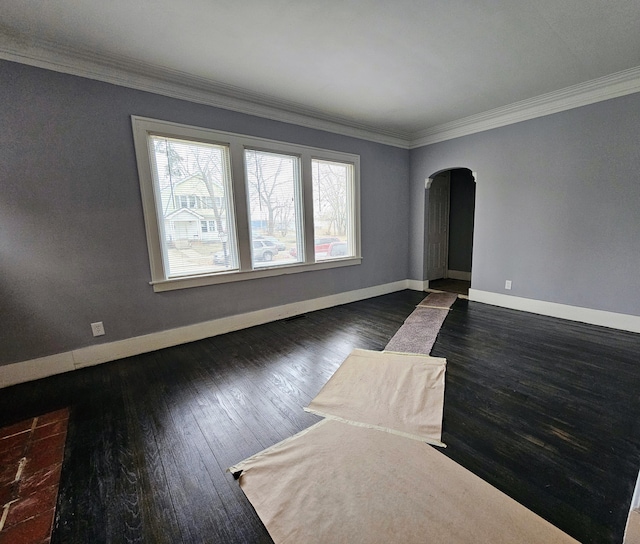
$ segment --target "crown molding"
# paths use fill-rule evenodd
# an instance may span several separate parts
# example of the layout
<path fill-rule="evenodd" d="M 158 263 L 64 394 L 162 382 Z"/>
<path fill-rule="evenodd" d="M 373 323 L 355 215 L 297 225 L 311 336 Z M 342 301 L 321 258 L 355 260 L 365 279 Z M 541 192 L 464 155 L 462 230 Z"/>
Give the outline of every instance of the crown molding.
<path fill-rule="evenodd" d="M 325 131 L 407 149 L 410 141 L 410 134 L 387 131 L 309 108 L 299 104 L 278 100 L 268 96 L 204 79 L 182 72 L 144 64 L 125 57 L 101 56 L 87 50 L 74 49 L 52 42 L 40 41 L 0 33 L 0 59 L 11 61 L 166 96 L 314 129 Z"/>
<path fill-rule="evenodd" d="M 411 149 L 444 141 L 552 114 L 626 95 L 640 92 L 640 66 L 596 79 L 488 111 L 436 126 L 415 133 L 410 144 Z"/>
<path fill-rule="evenodd" d="M 412 134 L 391 131 L 360 123 L 297 104 L 197 77 L 183 72 L 147 65 L 125 57 L 104 57 L 87 50 L 77 50 L 56 43 L 0 33 L 0 59 L 7 60 L 170 97 L 333 133 L 406 149 L 412 149 L 552 114 L 630 94 L 640 92 L 640 66 L 525 100 L 422 130 Z"/>

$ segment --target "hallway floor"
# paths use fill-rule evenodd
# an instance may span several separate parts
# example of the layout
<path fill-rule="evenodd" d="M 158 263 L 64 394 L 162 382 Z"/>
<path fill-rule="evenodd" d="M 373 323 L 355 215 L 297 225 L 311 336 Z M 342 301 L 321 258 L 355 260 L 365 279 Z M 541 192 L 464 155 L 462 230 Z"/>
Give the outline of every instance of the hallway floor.
<path fill-rule="evenodd" d="M 467 281 L 451 279 L 439 279 L 430 281 L 429 282 L 429 289 L 431 289 L 443 291 L 460 294 L 467 295 L 470 287 L 471 282 Z"/>

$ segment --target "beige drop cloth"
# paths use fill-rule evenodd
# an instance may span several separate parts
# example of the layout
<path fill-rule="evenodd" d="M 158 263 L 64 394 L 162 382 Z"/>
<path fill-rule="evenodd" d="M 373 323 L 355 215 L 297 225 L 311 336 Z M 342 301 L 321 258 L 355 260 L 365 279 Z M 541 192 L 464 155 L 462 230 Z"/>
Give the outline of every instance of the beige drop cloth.
<path fill-rule="evenodd" d="M 640 544 L 640 510 L 635 509 L 630 512 L 628 517 L 623 544 Z"/>
<path fill-rule="evenodd" d="M 418 544 L 549 544 L 572 543 L 576 541 L 427 444 L 376 430 L 348 425 L 337 421 L 324 420 L 309 429 L 231 468 L 234 473 L 242 470 L 240 485 L 266 526 L 276 544 L 387 544 L 391 543 Z"/>
<path fill-rule="evenodd" d="M 444 395 L 446 360 L 422 355 L 388 352 L 379 352 L 356 349 L 347 358 L 305 410 L 321 416 L 353 424 L 377 429 L 438 445 L 444 445 L 441 441 Z"/>
<path fill-rule="evenodd" d="M 449 293 L 431 293 L 424 299 L 420 303 L 388 343 L 385 350 L 399 352 L 429 355 L 435 343 L 438 333 L 448 314 L 450 308 L 457 298 L 457 295 Z"/>
<path fill-rule="evenodd" d="M 449 309 L 458 298 L 457 294 L 444 292 L 435 292 L 430 294 L 419 303 L 418 307 L 427 307 Z"/>

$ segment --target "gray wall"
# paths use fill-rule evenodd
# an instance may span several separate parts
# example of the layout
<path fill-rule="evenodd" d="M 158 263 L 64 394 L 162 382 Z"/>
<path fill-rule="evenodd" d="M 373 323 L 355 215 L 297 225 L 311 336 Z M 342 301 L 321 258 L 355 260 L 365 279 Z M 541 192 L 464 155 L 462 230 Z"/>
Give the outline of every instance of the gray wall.
<path fill-rule="evenodd" d="M 400 280 L 424 278 L 425 179 L 444 169 L 467 168 L 477 172 L 472 286 L 476 289 L 640 316 L 640 241 L 640 185 L 637 178 L 640 165 L 640 93 L 409 151 L 17 64 L 0 60 L 0 316 L 0 365 L 236 314 Z M 360 154 L 363 262 L 360 266 L 160 293 L 148 286 L 150 275 L 130 120 L 132 114 Z M 94 340 L 88 323 L 103 320 L 108 335 Z M 513 280 L 513 291 L 504 292 L 504 279 Z"/>
<path fill-rule="evenodd" d="M 443 169 L 465 167 L 477 172 L 472 287 L 480 290 L 640 316 L 640 182 L 640 93 L 627 96 L 413 150 L 411 157 L 411 217 L 410 240 L 412 250 L 409 267 L 411 279 L 423 279 L 424 211 L 418 203 L 425 200 L 424 179 Z M 504 291 L 505 278 L 513 281 L 512 291 Z"/>
<path fill-rule="evenodd" d="M 0 60 L 0 243 L 0 364 L 26 360 L 102 342 L 113 341 L 254 310 L 407 279 L 408 275 L 408 201 L 409 151 L 183 101 Z M 156 294 L 149 285 L 150 273 L 130 118 L 132 114 L 360 154 L 363 265 Z M 94 340 L 89 323 L 103 320 L 107 335 Z"/>
<path fill-rule="evenodd" d="M 471 171 L 467 169 L 456 169 L 450 172 L 450 205 L 449 228 L 448 269 L 456 271 L 471 272 L 472 266 L 473 234 L 473 229 L 475 202 L 475 183 Z"/>

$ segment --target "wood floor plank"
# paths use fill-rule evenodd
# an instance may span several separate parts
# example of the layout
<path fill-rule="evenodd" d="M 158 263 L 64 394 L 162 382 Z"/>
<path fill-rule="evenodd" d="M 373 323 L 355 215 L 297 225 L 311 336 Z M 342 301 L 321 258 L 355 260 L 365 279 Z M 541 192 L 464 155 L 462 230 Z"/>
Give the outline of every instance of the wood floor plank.
<path fill-rule="evenodd" d="M 166 376 L 157 371 L 156 353 L 152 353 L 138 358 L 135 365 L 127 365 L 126 383 L 144 383 L 144 387 L 134 391 L 132 387 L 127 389 L 127 404 L 126 423 L 137 440 L 134 445 L 136 457 L 133 462 L 140 482 L 140 496 L 143 525 L 141 536 L 145 542 L 171 543 L 178 541 L 190 542 L 191 537 L 190 528 L 180 526 L 172 489 L 176 482 L 176 470 L 172 458 L 168 456 L 162 437 L 167 430 L 164 422 L 167 413 L 162 399 L 165 389 Z"/>

